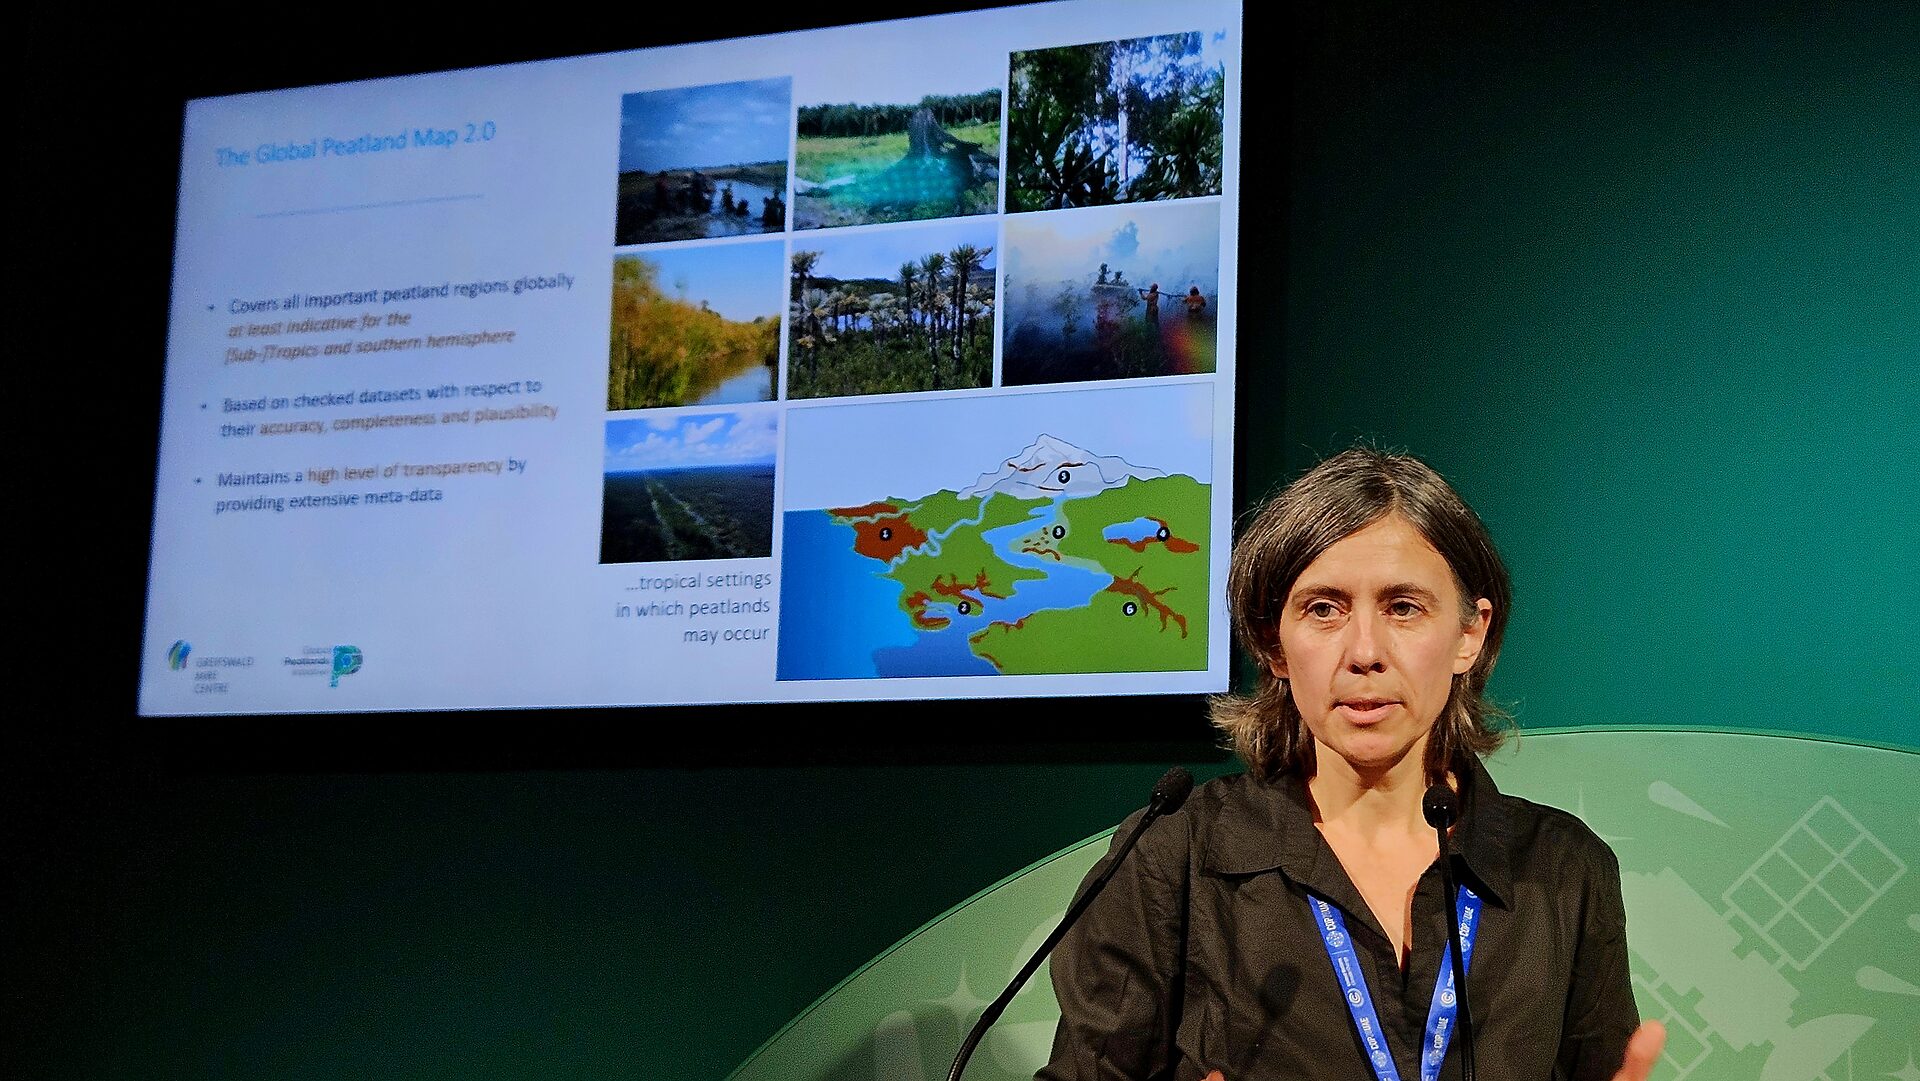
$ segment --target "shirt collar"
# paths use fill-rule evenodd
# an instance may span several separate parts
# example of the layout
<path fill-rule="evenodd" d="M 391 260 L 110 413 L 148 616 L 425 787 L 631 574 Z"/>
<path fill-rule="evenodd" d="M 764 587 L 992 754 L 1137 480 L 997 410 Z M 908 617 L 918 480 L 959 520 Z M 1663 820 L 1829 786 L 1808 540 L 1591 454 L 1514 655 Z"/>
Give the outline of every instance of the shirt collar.
<path fill-rule="evenodd" d="M 1464 795 L 1461 826 L 1454 834 L 1456 855 L 1484 892 L 1490 894 L 1500 907 L 1510 907 L 1513 898 L 1511 800 L 1501 793 L 1477 756 L 1467 755 L 1470 765 L 1464 774 L 1462 785 Z"/>
<path fill-rule="evenodd" d="M 1303 777 L 1289 773 L 1269 782 L 1254 781 L 1233 787 L 1221 806 L 1217 828 L 1208 831 L 1202 862 L 1207 869 L 1226 874 L 1249 874 L 1278 869 L 1295 881 L 1335 902 L 1358 904 L 1358 911 L 1367 910 L 1315 826 Z M 1508 798 L 1502 795 L 1477 757 L 1469 755 L 1469 766 L 1461 773 L 1462 817 L 1453 834 L 1455 859 L 1498 907 L 1509 907 L 1512 901 L 1511 814 Z"/>

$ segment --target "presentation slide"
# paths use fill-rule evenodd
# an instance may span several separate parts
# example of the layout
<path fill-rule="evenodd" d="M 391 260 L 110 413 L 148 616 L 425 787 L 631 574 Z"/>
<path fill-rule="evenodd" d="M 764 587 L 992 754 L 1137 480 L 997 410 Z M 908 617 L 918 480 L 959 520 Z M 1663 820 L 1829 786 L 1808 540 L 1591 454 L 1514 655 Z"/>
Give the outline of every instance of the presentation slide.
<path fill-rule="evenodd" d="M 1227 687 L 1229 633 L 1222 597 L 1232 513 L 1241 12 L 1238 2 L 1120 3 L 1088 0 L 220 98 L 187 104 L 140 703 L 146 716 L 1214 692 Z"/>

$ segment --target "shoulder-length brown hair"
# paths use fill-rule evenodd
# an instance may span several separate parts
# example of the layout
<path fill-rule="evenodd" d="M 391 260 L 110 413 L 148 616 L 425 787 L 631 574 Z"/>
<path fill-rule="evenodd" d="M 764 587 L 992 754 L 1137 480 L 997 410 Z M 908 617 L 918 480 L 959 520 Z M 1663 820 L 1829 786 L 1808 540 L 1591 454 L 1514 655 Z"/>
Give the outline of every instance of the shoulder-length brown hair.
<path fill-rule="evenodd" d="M 1483 648 L 1470 670 L 1457 676 L 1427 746 L 1425 769 L 1436 780 L 1470 753 L 1485 755 L 1501 744 L 1511 726 L 1511 718 L 1487 699 L 1484 689 L 1498 656 L 1512 601 L 1509 575 L 1481 519 L 1437 472 L 1415 457 L 1355 447 L 1320 463 L 1252 512 L 1233 550 L 1227 598 L 1237 641 L 1258 666 L 1252 696 L 1223 695 L 1212 701 L 1212 719 L 1253 773 L 1268 780 L 1285 773 L 1312 774 L 1315 747 L 1286 681 L 1273 673 L 1280 655 L 1279 622 L 1290 590 L 1302 572 L 1332 545 L 1390 514 L 1401 515 L 1429 541 L 1451 567 L 1461 597 L 1463 626 L 1475 618 L 1477 599 L 1489 600 L 1493 609 Z"/>

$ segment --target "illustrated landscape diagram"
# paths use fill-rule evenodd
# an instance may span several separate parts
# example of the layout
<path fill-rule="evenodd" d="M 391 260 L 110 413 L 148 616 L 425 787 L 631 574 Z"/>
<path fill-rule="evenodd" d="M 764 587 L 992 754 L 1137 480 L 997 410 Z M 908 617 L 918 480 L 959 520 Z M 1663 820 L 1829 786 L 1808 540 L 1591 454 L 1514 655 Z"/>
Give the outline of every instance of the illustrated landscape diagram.
<path fill-rule="evenodd" d="M 969 675 L 1203 670 L 1207 662 L 1210 484 L 1043 435 L 967 485 L 919 494 L 879 493 L 865 504 L 787 512 L 778 675 L 782 680 Z"/>

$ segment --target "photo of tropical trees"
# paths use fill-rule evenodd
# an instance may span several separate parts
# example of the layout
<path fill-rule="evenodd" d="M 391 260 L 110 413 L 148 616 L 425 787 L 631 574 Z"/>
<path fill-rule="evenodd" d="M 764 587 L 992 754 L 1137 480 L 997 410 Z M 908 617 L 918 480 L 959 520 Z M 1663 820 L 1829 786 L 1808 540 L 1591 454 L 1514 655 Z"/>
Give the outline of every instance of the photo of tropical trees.
<path fill-rule="evenodd" d="M 1011 212 L 1048 210 L 1221 194 L 1225 87 L 1224 34 L 1187 33 L 1013 53 L 1009 80 L 1007 209 Z"/>
<path fill-rule="evenodd" d="M 1209 373 L 1217 370 L 1220 236 L 1219 203 L 1210 201 L 1095 208 L 1008 218 L 1005 242 L 1002 383 L 1007 386 Z"/>
<path fill-rule="evenodd" d="M 665 249 L 615 256 L 609 357 L 608 406 L 610 410 L 765 401 L 775 398 L 779 345 L 779 303 L 784 245 L 776 240 Z"/>
<path fill-rule="evenodd" d="M 924 96 L 907 103 L 806 105 L 798 108 L 794 190 L 794 227 L 803 229 L 993 213 L 998 203 L 1001 92 L 995 88 L 968 94 Z"/>
<path fill-rule="evenodd" d="M 624 245 L 775 232 L 785 229 L 791 98 L 791 79 L 779 78 L 627 94 L 622 99 L 615 244 Z"/>
<path fill-rule="evenodd" d="M 801 398 L 977 388 L 991 385 L 995 302 L 994 221 L 963 219 L 923 227 L 829 234 L 796 243 L 789 266 L 787 397 Z"/>

